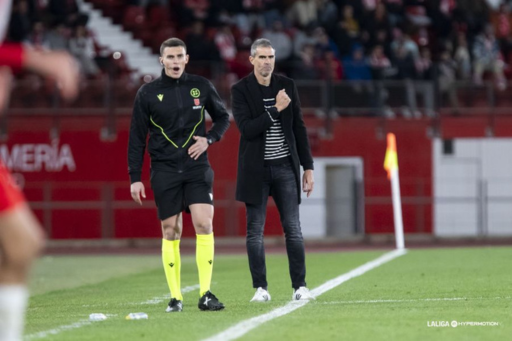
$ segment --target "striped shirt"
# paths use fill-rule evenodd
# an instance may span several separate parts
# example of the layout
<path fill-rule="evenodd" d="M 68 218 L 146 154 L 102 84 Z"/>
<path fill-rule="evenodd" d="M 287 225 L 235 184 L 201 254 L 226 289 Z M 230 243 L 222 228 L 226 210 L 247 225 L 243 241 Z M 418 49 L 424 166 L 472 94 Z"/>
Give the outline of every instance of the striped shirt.
<path fill-rule="evenodd" d="M 289 148 L 286 142 L 283 130 L 279 119 L 273 119 L 267 111 L 267 114 L 271 117 L 273 124 L 266 132 L 265 150 L 264 159 L 266 161 L 281 161 L 278 159 L 284 159 L 291 155 Z M 272 92 L 271 87 L 260 86 L 262 91 L 265 110 L 274 106 L 276 102 L 275 96 Z"/>

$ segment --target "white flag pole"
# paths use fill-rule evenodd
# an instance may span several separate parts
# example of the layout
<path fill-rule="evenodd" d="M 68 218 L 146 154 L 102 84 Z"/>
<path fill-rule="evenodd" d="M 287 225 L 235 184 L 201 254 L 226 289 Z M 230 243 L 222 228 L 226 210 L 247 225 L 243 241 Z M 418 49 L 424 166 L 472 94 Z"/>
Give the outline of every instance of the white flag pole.
<path fill-rule="evenodd" d="M 395 234 L 396 244 L 396 248 L 401 250 L 405 248 L 404 241 L 403 223 L 402 216 L 401 199 L 399 181 L 399 175 L 398 168 L 394 168 L 391 172 L 391 180 L 392 196 L 394 219 Z"/>

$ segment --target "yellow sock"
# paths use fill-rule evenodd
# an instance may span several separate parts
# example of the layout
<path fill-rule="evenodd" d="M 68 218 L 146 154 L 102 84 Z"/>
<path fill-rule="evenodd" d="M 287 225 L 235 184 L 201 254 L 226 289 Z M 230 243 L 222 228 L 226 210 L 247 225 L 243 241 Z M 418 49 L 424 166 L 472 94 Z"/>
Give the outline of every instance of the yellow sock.
<path fill-rule="evenodd" d="M 181 265 L 180 244 L 180 240 L 174 240 L 174 247 L 175 265 L 174 269 L 175 268 L 177 287 L 177 291 L 179 294 L 179 300 L 183 300 L 183 298 L 181 292 Z"/>
<path fill-rule="evenodd" d="M 162 242 L 162 259 L 165 273 L 169 289 L 171 294 L 171 298 L 175 298 L 178 300 L 183 300 L 180 288 L 180 276 L 181 260 L 179 254 L 179 240 L 174 241 L 163 239 Z M 175 257 L 177 253 L 178 257 Z"/>
<path fill-rule="evenodd" d="M 200 296 L 203 296 L 206 292 L 210 290 L 212 274 L 214 255 L 214 236 L 212 232 L 211 234 L 207 235 L 196 235 L 197 238 L 196 243 L 196 261 L 198 269 L 199 277 L 200 292 Z"/>

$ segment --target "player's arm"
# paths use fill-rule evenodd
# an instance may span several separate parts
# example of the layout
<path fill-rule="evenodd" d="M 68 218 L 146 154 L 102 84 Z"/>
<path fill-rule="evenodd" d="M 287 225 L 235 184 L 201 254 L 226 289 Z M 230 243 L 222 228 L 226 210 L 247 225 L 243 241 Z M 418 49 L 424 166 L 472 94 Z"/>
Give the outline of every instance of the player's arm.
<path fill-rule="evenodd" d="M 23 46 L 19 44 L 5 44 L 0 46 L 0 66 L 9 67 L 12 71 L 17 72 L 23 69 L 36 73 L 44 77 L 52 79 L 56 81 L 59 87 L 60 92 L 64 99 L 69 100 L 75 98 L 78 92 L 78 81 L 79 75 L 77 66 L 75 61 L 67 52 L 56 52 L 52 51 L 48 52 L 37 51 Z M 0 89 L 0 109 L 6 106 L 10 87 L 1 86 Z M 9 77 L 7 71 L 3 71 L 1 77 L 4 84 Z"/>
<path fill-rule="evenodd" d="M 311 194 L 314 187 L 313 164 L 313 160 L 307 132 L 303 118 L 299 95 L 295 83 L 293 83 L 292 102 L 292 108 L 294 117 L 293 122 L 293 127 L 297 150 L 300 162 L 303 167 L 304 171 L 302 183 L 303 192 L 306 192 L 308 198 Z"/>
<path fill-rule="evenodd" d="M 213 121 L 213 125 L 211 129 L 207 134 L 207 138 L 211 138 L 212 143 L 220 140 L 229 127 L 230 123 L 229 120 L 229 115 L 227 111 L 224 103 L 212 83 L 208 82 L 210 88 L 209 92 L 209 96 L 206 104 L 206 108 Z"/>
<path fill-rule="evenodd" d="M 210 87 L 208 97 L 205 104 L 205 107 L 212 119 L 213 123 L 212 127 L 205 137 L 199 136 L 193 136 L 195 143 L 189 148 L 188 152 L 191 158 L 197 160 L 201 154 L 205 152 L 208 149 L 209 145 L 220 140 L 230 125 L 229 119 L 229 115 L 222 100 L 212 83 L 208 81 L 208 86 Z"/>
<path fill-rule="evenodd" d="M 142 86 L 137 93 L 135 100 L 132 116 L 128 147 L 128 170 L 130 177 L 131 186 L 130 187 L 130 192 L 133 200 L 141 205 L 142 205 L 142 198 L 146 198 L 144 185 L 141 181 L 141 176 L 144 157 L 144 153 L 146 148 L 146 142 L 149 126 L 149 110 L 145 98 L 145 92 Z"/>

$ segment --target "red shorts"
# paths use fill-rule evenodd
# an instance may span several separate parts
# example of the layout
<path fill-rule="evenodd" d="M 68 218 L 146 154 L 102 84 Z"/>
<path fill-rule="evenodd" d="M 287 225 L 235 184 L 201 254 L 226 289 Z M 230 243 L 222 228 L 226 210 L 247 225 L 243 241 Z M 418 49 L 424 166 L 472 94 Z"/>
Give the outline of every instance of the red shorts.
<path fill-rule="evenodd" d="M 13 178 L 7 169 L 4 165 L 0 159 L 0 215 L 6 211 L 11 209 L 20 204 L 25 202 L 24 196 L 16 184 Z"/>

